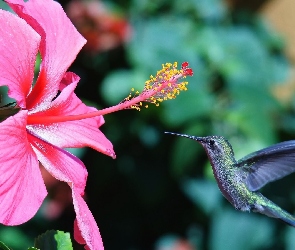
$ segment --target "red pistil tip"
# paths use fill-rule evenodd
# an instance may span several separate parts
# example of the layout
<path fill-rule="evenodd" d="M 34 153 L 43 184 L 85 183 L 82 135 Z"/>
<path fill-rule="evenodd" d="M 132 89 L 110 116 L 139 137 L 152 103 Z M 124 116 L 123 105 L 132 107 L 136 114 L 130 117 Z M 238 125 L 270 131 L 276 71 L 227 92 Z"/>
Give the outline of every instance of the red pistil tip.
<path fill-rule="evenodd" d="M 184 71 L 184 75 L 189 76 L 193 76 L 193 70 L 190 68 L 187 67 L 189 66 L 188 62 L 183 62 L 182 65 L 182 70 Z"/>

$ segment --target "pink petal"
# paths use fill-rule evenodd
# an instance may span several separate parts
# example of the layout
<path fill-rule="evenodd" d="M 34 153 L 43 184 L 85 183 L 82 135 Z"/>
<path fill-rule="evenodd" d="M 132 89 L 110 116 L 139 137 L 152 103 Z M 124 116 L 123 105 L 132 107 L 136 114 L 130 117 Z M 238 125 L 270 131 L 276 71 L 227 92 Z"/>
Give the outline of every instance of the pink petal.
<path fill-rule="evenodd" d="M 9 12 L 0 10 L 0 52 L 0 86 L 7 85 L 9 88 L 9 96 L 15 99 L 20 107 L 24 108 L 26 107 L 26 103 L 25 99 L 29 92 L 31 87 L 34 74 L 34 68 L 39 45 L 40 41 L 40 37 L 25 21 Z"/>
<path fill-rule="evenodd" d="M 78 225 L 77 219 L 75 219 L 74 222 L 74 239 L 80 244 L 86 244 L 85 240 L 84 239 L 82 236 L 81 232 Z"/>
<path fill-rule="evenodd" d="M 29 140 L 38 158 L 38 159 L 47 171 L 58 180 L 74 184 L 80 194 L 84 193 L 85 186 L 88 173 L 82 161 L 68 152 L 53 145 L 29 133 L 28 136 Z"/>
<path fill-rule="evenodd" d="M 27 111 L 22 111 L 0 123 L 0 165 L 1 169 L 0 180 L 0 222 L 6 225 L 17 225 L 26 222 L 34 216 L 41 204 L 47 194 L 45 186 L 40 172 L 38 160 L 29 143 L 27 137 L 26 127 Z"/>
<path fill-rule="evenodd" d="M 76 57 L 76 56 L 86 42 L 86 41 L 78 32 L 66 15 L 60 4 L 52 0 L 30 0 L 26 2 L 22 0 L 6 0 L 10 6 L 17 14 L 28 22 L 41 36 L 41 41 L 40 50 L 42 61 L 41 70 L 35 86 L 34 87 L 27 100 L 27 109 L 45 110 L 51 101 L 56 96 L 59 86 L 59 84 L 64 74 Z"/>
<path fill-rule="evenodd" d="M 75 240 L 81 244 L 86 244 L 86 245 L 85 249 L 96 250 L 102 250 L 104 249 L 102 239 L 97 225 L 94 218 L 87 205 L 83 198 L 77 192 L 75 188 L 76 187 L 72 187 L 72 191 L 74 208 L 76 213 L 76 220 L 74 224 L 74 234 Z M 84 240 L 81 239 L 83 238 Z"/>
<path fill-rule="evenodd" d="M 112 144 L 98 128 L 98 127 L 104 123 L 104 120 L 102 116 L 74 121 L 64 122 L 47 125 L 34 125 L 28 126 L 28 129 L 40 137 L 43 138 L 53 144 L 63 148 L 66 147 L 81 147 L 88 146 L 93 148 L 98 151 L 115 158 L 115 155 Z M 76 86 L 76 81 L 67 86 L 63 83 L 62 88 L 64 88 L 60 94 L 52 103 L 49 109 L 45 111 L 36 113 L 39 116 L 62 116 L 82 114 L 95 111 L 97 109 L 89 107 L 82 103 L 80 99 L 73 92 Z M 71 73 L 73 80 L 75 75 Z M 70 73 L 66 74 L 69 76 Z"/>

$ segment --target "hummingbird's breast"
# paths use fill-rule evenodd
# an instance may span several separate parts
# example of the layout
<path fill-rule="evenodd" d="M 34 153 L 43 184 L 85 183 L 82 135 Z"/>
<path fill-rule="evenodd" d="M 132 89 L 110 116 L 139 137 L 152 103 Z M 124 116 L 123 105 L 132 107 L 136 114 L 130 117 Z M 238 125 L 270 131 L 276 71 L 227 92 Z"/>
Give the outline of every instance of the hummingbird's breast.
<path fill-rule="evenodd" d="M 246 186 L 243 181 L 243 177 L 241 174 L 240 170 L 235 167 L 235 165 L 231 165 L 224 166 L 219 168 L 213 167 L 213 172 L 218 184 L 220 190 L 224 196 L 237 210 L 250 211 L 251 207 L 249 203 L 253 197 L 251 197 L 251 192 Z"/>

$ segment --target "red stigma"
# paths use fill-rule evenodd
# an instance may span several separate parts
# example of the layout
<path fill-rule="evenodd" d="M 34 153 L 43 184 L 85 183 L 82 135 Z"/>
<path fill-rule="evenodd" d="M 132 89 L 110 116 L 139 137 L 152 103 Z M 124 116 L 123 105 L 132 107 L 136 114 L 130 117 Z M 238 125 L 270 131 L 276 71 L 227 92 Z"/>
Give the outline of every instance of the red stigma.
<path fill-rule="evenodd" d="M 181 66 L 183 68 L 187 68 L 189 65 L 189 63 L 187 62 L 183 62 Z"/>
<path fill-rule="evenodd" d="M 184 75 L 193 76 L 193 70 L 190 68 L 188 68 L 189 64 L 188 62 L 183 62 L 181 66 L 182 66 L 182 69 L 184 73 Z"/>
<path fill-rule="evenodd" d="M 186 69 L 185 68 L 184 74 L 185 72 L 185 75 L 193 76 L 193 70 L 190 68 Z"/>

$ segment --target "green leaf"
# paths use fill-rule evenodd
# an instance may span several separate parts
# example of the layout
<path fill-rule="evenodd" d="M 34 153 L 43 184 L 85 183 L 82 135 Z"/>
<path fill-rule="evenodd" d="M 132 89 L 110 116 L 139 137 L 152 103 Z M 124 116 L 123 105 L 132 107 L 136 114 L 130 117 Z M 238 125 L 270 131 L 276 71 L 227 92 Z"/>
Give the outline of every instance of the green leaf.
<path fill-rule="evenodd" d="M 35 247 L 39 248 L 43 250 L 55 250 L 53 249 L 62 250 L 73 250 L 70 235 L 69 233 L 65 233 L 61 231 L 50 230 L 43 234 L 38 237 L 35 241 Z"/>
<path fill-rule="evenodd" d="M 57 231 L 56 235 L 55 233 L 55 238 L 58 244 L 58 250 L 73 250 L 72 245 L 71 238 L 69 233 L 65 233 L 62 231 Z"/>
<path fill-rule="evenodd" d="M 10 248 L 6 246 L 3 242 L 0 241 L 0 249 L 3 250 L 12 250 Z"/>
<path fill-rule="evenodd" d="M 33 247 L 29 247 L 28 250 L 40 250 L 40 249 Z"/>

